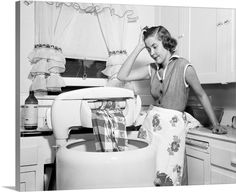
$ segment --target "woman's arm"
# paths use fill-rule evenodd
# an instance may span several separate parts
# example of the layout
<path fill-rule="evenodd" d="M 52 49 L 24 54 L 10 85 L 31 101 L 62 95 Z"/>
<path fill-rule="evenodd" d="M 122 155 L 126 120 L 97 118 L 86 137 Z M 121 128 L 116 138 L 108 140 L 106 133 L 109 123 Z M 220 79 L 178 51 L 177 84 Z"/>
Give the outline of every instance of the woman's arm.
<path fill-rule="evenodd" d="M 138 44 L 132 52 L 125 61 L 120 69 L 118 73 L 117 78 L 122 81 L 127 81 L 138 80 L 147 79 L 149 78 L 148 65 L 146 65 L 142 67 L 136 69 L 132 69 L 133 64 L 134 64 L 137 57 L 140 53 L 145 47 L 145 45 L 143 39 L 143 30 L 142 30 L 140 35 Z"/>
<path fill-rule="evenodd" d="M 141 67 L 134 69 L 132 69 L 133 64 L 134 64 L 137 57 L 142 50 L 143 49 L 138 46 L 136 46 L 136 47 L 123 64 L 118 73 L 117 78 L 122 81 L 128 81 L 137 80 L 148 79 L 149 77 L 148 65 L 145 65 Z"/>
<path fill-rule="evenodd" d="M 198 78 L 196 73 L 193 67 L 192 66 L 188 66 L 186 70 L 186 74 L 185 79 L 186 77 L 186 81 L 191 87 L 194 91 L 196 95 L 200 101 L 206 112 L 213 126 L 213 133 L 217 133 L 221 134 L 226 133 L 226 130 L 222 127 L 220 125 L 216 118 L 216 117 L 211 104 L 207 95 L 203 89 Z"/>

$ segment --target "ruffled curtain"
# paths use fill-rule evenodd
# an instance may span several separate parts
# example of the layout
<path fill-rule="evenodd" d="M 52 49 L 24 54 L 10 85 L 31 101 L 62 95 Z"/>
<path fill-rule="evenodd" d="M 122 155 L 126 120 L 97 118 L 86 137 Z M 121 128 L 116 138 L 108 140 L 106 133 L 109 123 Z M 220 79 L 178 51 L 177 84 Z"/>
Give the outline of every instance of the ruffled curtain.
<path fill-rule="evenodd" d="M 116 86 L 123 87 L 125 86 L 124 82 L 119 81 L 117 78 L 117 74 L 121 66 L 127 57 L 126 42 L 127 33 L 126 35 L 128 22 L 136 21 L 138 17 L 135 17 L 133 10 L 127 9 L 127 5 L 103 5 L 103 11 L 97 14 L 98 20 L 107 49 L 109 56 L 107 60 L 106 67 L 102 72 L 108 77 L 108 86 Z M 113 10 L 115 10 L 116 14 L 113 14 Z M 128 16 L 132 15 L 132 19 Z"/>
<path fill-rule="evenodd" d="M 124 87 L 123 83 L 117 80 L 116 76 L 122 64 L 127 56 L 127 51 L 125 46 L 126 36 L 126 29 L 128 22 L 135 22 L 138 18 L 130 7 L 126 5 L 93 4 L 54 2 L 39 2 L 35 2 L 35 46 L 33 51 L 29 54 L 28 58 L 32 65 L 32 70 L 30 71 L 29 78 L 32 79 L 32 90 L 37 91 L 61 91 L 61 87 L 65 86 L 63 79 L 59 74 L 65 72 L 65 57 L 63 53 L 71 53 L 71 49 L 74 54 L 71 55 L 78 55 L 79 50 L 74 48 L 80 47 L 87 49 L 89 53 L 93 54 L 89 47 L 94 46 L 94 45 L 89 34 L 93 32 L 89 31 L 86 33 L 87 28 L 94 29 L 89 22 L 92 16 L 96 17 L 98 28 L 101 28 L 102 38 L 106 45 L 108 58 L 106 69 L 102 72 L 109 77 L 109 81 L 108 85 L 114 86 L 118 85 Z M 83 34 L 85 30 L 86 38 L 79 34 Z M 85 25 L 90 27 L 85 28 Z M 86 40 L 87 44 L 83 42 Z M 32 3 L 27 3 L 28 5 Z"/>
<path fill-rule="evenodd" d="M 32 84 L 31 89 L 35 91 L 61 91 L 61 87 L 65 86 L 63 79 L 59 74 L 65 71 L 65 58 L 63 54 L 63 44 L 66 39 L 67 33 L 70 28 L 71 21 L 72 21 L 75 15 L 76 10 L 65 4 L 56 4 L 48 2 L 35 2 L 35 45 L 33 51 L 29 54 L 28 58 L 32 65 L 32 68 L 29 75 L 29 79 L 32 79 Z"/>

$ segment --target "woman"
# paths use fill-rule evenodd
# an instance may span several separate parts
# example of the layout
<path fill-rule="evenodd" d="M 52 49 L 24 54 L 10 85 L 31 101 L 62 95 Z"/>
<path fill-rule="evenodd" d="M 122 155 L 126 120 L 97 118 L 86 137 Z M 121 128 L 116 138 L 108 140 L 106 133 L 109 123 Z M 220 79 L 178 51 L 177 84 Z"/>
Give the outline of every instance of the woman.
<path fill-rule="evenodd" d="M 155 105 L 150 108 L 145 120 L 140 130 L 140 136 L 145 139 L 151 142 L 153 133 L 159 141 L 158 145 L 159 157 L 157 157 L 157 174 L 155 182 L 156 185 L 180 185 L 183 173 L 183 164 L 184 150 L 180 151 L 178 147 L 181 145 L 185 146 L 186 124 L 186 113 L 183 113 L 187 103 L 189 91 L 189 86 L 193 89 L 196 95 L 203 106 L 212 124 L 212 132 L 220 134 L 226 133 L 225 129 L 219 125 L 207 95 L 201 86 L 196 73 L 192 65 L 185 59 L 175 55 L 175 49 L 177 45 L 177 41 L 173 38 L 171 36 L 167 29 L 162 26 L 150 27 L 146 27 L 142 30 L 138 44 L 123 64 L 118 74 L 117 78 L 122 81 L 129 81 L 146 79 L 150 79 L 151 93 L 155 101 Z M 132 69 L 137 57 L 145 47 L 155 62 L 132 70 Z M 176 139 L 170 143 L 172 138 Z M 171 148 L 167 146 L 171 143 L 171 147 Z M 172 129 L 177 126 L 178 129 Z M 167 120 L 170 116 L 171 120 Z M 165 124 L 165 128 L 161 126 Z M 177 125 L 174 123 L 180 123 Z M 177 152 L 179 153 L 177 157 Z"/>

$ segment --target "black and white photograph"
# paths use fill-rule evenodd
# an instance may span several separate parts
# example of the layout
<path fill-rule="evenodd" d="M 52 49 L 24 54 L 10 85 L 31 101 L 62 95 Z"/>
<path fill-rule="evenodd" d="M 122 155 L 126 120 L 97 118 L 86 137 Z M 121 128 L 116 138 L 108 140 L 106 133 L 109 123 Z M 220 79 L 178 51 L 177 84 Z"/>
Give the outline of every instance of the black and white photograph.
<path fill-rule="evenodd" d="M 110 189 L 128 189 L 138 188 L 142 191 L 178 188 L 186 191 L 193 186 L 227 186 L 236 184 L 236 7 L 186 6 L 165 4 L 115 3 L 77 0 L 73 1 L 15 1 L 15 8 L 15 144 L 15 191 L 42 191 Z"/>

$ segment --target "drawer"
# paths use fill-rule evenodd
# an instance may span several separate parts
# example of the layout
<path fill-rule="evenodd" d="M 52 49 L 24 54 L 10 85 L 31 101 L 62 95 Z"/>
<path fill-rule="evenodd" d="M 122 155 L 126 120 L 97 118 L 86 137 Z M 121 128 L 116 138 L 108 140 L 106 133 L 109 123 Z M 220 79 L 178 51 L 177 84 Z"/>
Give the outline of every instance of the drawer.
<path fill-rule="evenodd" d="M 24 166 L 35 165 L 38 163 L 38 146 L 28 146 L 30 147 L 25 147 L 21 148 L 20 153 L 20 166 Z"/>
<path fill-rule="evenodd" d="M 233 171 L 228 170 L 217 166 L 212 165 L 211 168 L 211 184 L 235 184 L 236 182 L 236 173 Z"/>
<path fill-rule="evenodd" d="M 213 164 L 236 172 L 236 150 L 235 150 L 236 145 L 235 147 L 229 148 L 211 147 L 211 164 Z"/>

